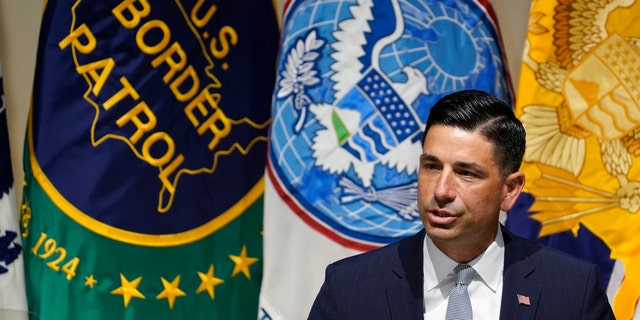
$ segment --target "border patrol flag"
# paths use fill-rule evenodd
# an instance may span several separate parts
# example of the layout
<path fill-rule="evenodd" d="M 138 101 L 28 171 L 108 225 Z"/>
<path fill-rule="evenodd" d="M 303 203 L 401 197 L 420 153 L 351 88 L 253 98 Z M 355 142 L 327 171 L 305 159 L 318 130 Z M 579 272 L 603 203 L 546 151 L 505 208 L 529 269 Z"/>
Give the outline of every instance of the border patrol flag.
<path fill-rule="evenodd" d="M 512 94 L 499 32 L 491 6 L 486 1 L 348 0 L 333 1 L 317 0 L 301 0 L 289 2 L 285 9 L 276 83 L 274 91 L 265 194 L 265 268 L 260 301 L 260 317 L 266 319 L 301 319 L 306 317 L 322 281 L 326 265 L 335 260 L 396 241 L 419 231 L 422 227 L 416 206 L 416 174 L 421 147 L 422 130 L 430 107 L 440 97 L 454 91 L 471 88 L 492 92 L 510 105 Z"/>
<path fill-rule="evenodd" d="M 25 243 L 29 309 L 37 319 L 255 319 L 262 271 L 262 207 L 263 179 L 278 30 L 275 12 L 270 1 L 223 2 L 130 0 L 118 1 L 60 1 L 47 1 L 42 21 L 31 111 L 24 154 L 26 182 L 23 201 L 22 231 Z"/>
<path fill-rule="evenodd" d="M 13 175 L 11 163 L 6 111 L 6 106 L 4 97 L 2 73 L 0 69 L 0 289 L 0 319 L 27 319 L 27 308 L 24 278 L 23 251 L 18 221 L 18 213 L 15 196 Z"/>
<path fill-rule="evenodd" d="M 518 93 L 516 113 L 525 125 L 528 137 L 523 169 L 528 178 L 524 190 L 529 194 L 519 201 L 520 210 L 511 211 L 506 223 L 513 231 L 590 260 L 599 265 L 603 282 L 606 286 L 617 319 L 639 319 L 637 305 L 640 294 L 640 243 L 638 236 L 640 228 L 640 129 L 640 1 L 573 1 L 539 0 L 532 4 Z"/>

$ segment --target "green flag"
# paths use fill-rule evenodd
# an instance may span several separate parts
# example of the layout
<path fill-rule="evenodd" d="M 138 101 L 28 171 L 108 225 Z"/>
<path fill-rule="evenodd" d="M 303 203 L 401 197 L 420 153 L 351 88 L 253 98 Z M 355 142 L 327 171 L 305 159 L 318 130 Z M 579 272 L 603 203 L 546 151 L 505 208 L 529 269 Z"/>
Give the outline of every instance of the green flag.
<path fill-rule="evenodd" d="M 33 319 L 256 319 L 262 268 L 262 210 L 263 176 L 277 45 L 277 23 L 271 1 L 233 1 L 120 1 L 48 1 L 42 18 L 32 104 L 25 146 L 25 185 L 22 209 L 22 227 L 29 308 Z"/>

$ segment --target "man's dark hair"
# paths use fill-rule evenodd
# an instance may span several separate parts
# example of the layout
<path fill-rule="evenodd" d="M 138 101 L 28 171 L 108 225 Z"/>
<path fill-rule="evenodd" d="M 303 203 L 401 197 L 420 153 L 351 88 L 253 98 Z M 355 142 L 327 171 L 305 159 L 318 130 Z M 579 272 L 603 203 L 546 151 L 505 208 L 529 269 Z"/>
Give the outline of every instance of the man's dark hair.
<path fill-rule="evenodd" d="M 504 177 L 519 170 L 524 154 L 526 142 L 526 135 L 523 125 L 515 116 L 511 108 L 505 103 L 489 93 L 478 90 L 462 90 L 443 97 L 433 105 L 430 111 L 422 140 L 423 144 L 430 128 L 435 125 L 451 126 L 471 132 L 477 130 L 494 145 L 494 159 L 500 167 L 500 173 Z"/>

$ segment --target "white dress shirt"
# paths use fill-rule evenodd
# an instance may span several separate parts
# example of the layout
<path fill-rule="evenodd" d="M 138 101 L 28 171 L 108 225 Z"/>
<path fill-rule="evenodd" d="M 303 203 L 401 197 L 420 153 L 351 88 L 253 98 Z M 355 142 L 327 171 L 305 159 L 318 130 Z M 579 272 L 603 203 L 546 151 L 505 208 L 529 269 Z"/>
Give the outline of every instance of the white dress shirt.
<path fill-rule="evenodd" d="M 468 264 L 474 268 L 476 272 L 468 286 L 468 290 L 472 306 L 474 320 L 492 320 L 499 319 L 503 284 L 504 248 L 504 240 L 499 225 L 496 238 L 486 250 Z M 424 299 L 425 310 L 424 319 L 445 319 L 449 295 L 455 280 L 454 268 L 459 264 L 450 258 L 439 249 L 435 245 L 428 236 L 425 236 L 423 249 Z"/>

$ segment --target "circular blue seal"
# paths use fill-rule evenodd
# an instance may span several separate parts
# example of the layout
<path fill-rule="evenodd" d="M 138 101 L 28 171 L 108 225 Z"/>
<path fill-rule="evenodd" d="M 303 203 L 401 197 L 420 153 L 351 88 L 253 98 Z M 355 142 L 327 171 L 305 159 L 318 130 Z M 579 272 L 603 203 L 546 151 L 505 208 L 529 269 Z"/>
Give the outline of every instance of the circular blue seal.
<path fill-rule="evenodd" d="M 454 91 L 473 88 L 489 91 L 510 104 L 511 92 L 498 33 L 485 8 L 474 1 L 426 1 L 408 0 L 360 1 L 345 0 L 341 1 L 296 1 L 289 8 L 286 15 L 275 89 L 270 140 L 269 170 L 279 194 L 304 221 L 339 243 L 354 248 L 370 248 L 386 244 L 415 233 L 422 228 L 416 202 L 417 192 L 416 177 L 423 127 L 431 105 L 442 96 Z"/>

